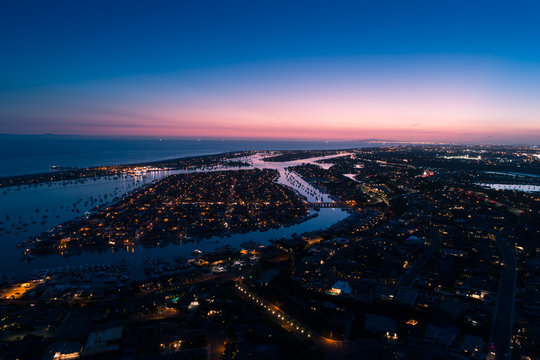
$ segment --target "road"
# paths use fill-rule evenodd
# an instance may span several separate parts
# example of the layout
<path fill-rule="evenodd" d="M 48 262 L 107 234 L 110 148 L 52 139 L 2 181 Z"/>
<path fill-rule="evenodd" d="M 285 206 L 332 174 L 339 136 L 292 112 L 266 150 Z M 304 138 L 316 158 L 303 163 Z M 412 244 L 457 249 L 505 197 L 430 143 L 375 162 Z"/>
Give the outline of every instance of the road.
<path fill-rule="evenodd" d="M 516 274 L 517 263 L 514 250 L 510 244 L 502 236 L 498 235 L 495 238 L 503 256 L 504 267 L 501 273 L 501 277 L 500 281 L 494 321 L 492 328 L 490 343 L 494 343 L 495 352 L 495 356 L 490 356 L 489 358 L 498 360 L 510 358 L 510 342 L 512 335 Z"/>
<path fill-rule="evenodd" d="M 211 321 L 207 321 L 204 327 L 206 333 L 208 337 L 208 347 L 207 360 L 220 360 L 225 350 L 226 337 L 224 333 Z"/>

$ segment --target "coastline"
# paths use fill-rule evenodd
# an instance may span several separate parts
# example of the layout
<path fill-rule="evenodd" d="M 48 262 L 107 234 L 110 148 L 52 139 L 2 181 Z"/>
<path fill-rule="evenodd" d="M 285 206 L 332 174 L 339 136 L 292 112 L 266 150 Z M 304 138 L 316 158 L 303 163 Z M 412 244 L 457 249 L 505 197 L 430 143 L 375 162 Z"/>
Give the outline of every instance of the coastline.
<path fill-rule="evenodd" d="M 99 166 L 76 169 L 65 170 L 23 175 L 19 175 L 0 177 L 0 188 L 7 187 L 27 185 L 74 180 L 85 178 L 98 178 L 108 176 L 118 176 L 124 174 L 134 168 L 147 168 L 141 170 L 148 171 L 181 170 L 187 168 L 205 166 L 215 166 L 225 159 L 231 159 L 226 155 L 236 153 L 234 152 L 224 152 L 226 153 L 209 154 L 174 158 L 148 162 L 140 162 L 107 166 Z M 155 169 L 147 169 L 151 167 Z M 235 165 L 240 167 L 240 164 Z"/>

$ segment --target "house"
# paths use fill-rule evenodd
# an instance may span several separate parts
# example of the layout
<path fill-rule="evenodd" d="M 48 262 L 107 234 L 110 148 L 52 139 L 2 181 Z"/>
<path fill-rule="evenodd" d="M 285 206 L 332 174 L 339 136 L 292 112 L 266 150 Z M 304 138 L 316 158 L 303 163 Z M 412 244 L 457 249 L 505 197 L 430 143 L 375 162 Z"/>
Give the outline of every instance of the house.
<path fill-rule="evenodd" d="M 351 286 L 350 286 L 348 282 L 339 280 L 335 283 L 334 284 L 328 291 L 327 293 L 331 295 L 345 295 L 350 296 L 352 292 Z"/>
<path fill-rule="evenodd" d="M 116 327 L 107 329 L 92 333 L 90 333 L 86 344 L 82 352 L 82 359 L 106 359 L 119 353 L 123 330 L 123 326 Z"/>

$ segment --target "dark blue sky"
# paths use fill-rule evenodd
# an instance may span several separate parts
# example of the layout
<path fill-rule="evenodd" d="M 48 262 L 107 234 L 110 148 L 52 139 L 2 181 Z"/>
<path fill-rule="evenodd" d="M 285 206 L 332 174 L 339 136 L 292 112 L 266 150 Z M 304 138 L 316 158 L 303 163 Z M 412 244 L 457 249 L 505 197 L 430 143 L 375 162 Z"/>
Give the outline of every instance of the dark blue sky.
<path fill-rule="evenodd" d="M 196 136 L 287 137 L 347 139 L 406 135 L 415 139 L 479 141 L 496 138 L 500 141 L 540 138 L 540 111 L 536 104 L 540 94 L 540 1 L 413 1 L 143 1 L 17 1 L 3 1 L 0 13 L 0 133 L 44 133 L 138 135 L 150 132 L 155 135 Z"/>
<path fill-rule="evenodd" d="M 3 1 L 0 17 L 1 50 L 0 63 L 1 89 L 6 89 L 139 74 L 153 74 L 207 66 L 307 57 L 402 54 L 450 54 L 491 56 L 528 62 L 540 62 L 540 2 L 534 1 L 287 1 L 57 1 L 22 1 Z"/>

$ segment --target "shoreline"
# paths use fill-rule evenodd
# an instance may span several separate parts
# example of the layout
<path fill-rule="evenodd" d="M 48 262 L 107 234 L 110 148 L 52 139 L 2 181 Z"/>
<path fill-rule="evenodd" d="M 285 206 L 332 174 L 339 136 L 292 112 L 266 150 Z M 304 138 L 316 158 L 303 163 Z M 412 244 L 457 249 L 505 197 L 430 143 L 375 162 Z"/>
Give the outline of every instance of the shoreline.
<path fill-rule="evenodd" d="M 125 174 L 130 170 L 134 168 L 143 168 L 145 173 L 151 171 L 178 170 L 182 170 L 194 167 L 205 167 L 222 165 L 225 160 L 230 166 L 231 162 L 227 159 L 232 159 L 239 156 L 228 157 L 229 154 L 238 154 L 239 152 L 225 152 L 221 153 L 217 153 L 176 158 L 147 162 L 143 162 L 105 166 L 99 166 L 42 173 L 19 175 L 0 177 L 0 188 L 3 188 L 28 185 L 28 186 L 55 182 L 84 179 L 100 178 L 106 176 L 119 176 Z M 247 166 L 249 165 L 238 162 L 232 166 Z M 251 151 L 240 152 L 242 156 L 250 153 Z M 147 169 L 150 167 L 154 167 L 154 169 Z"/>

